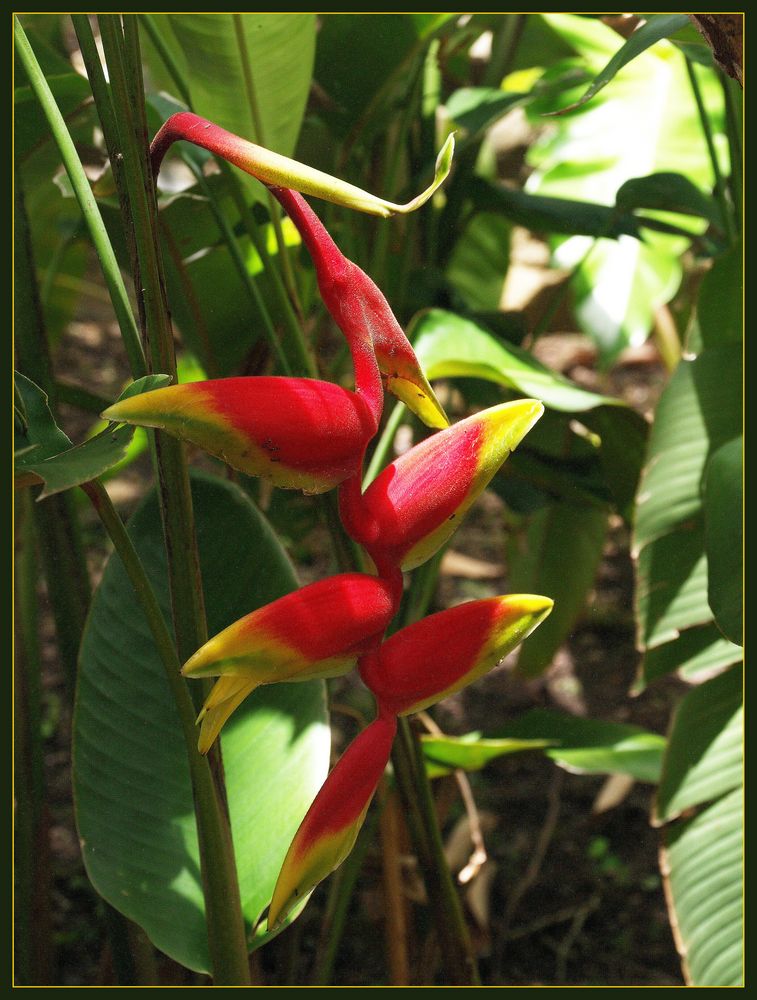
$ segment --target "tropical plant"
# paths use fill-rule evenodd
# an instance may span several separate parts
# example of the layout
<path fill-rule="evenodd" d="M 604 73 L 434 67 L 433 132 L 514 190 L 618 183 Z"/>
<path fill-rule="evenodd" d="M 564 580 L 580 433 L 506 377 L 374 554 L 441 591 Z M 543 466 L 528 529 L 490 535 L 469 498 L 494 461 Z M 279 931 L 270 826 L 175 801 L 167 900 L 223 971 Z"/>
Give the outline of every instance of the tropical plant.
<path fill-rule="evenodd" d="M 442 983 L 481 983 L 471 923 L 444 853 L 441 777 L 455 773 L 472 823 L 470 773 L 515 754 L 541 754 L 580 774 L 613 775 L 652 785 L 672 926 L 689 984 L 735 985 L 741 976 L 741 644 L 742 282 L 741 97 L 686 14 L 614 20 L 594 15 L 84 15 L 27 15 L 16 21 L 15 230 L 15 403 L 17 511 L 16 818 L 18 984 L 59 982 L 50 964 L 45 747 L 51 732 L 39 633 L 39 576 L 44 576 L 62 674 L 60 741 L 72 716 L 73 797 L 86 881 L 102 897 L 115 982 L 158 983 L 154 949 L 219 985 L 249 983 L 286 927 L 296 969 L 298 933 L 311 891 L 333 871 L 312 983 L 330 983 L 355 884 L 378 823 L 389 912 L 407 921 L 399 880 L 400 802 L 424 883 Z M 686 683 L 665 736 L 625 722 L 537 710 L 480 732 L 447 736 L 424 710 L 481 678 L 506 655 L 520 678 L 543 678 L 585 614 L 611 529 L 630 532 L 636 569 L 637 693 L 674 673 Z M 477 593 L 460 605 L 434 610 L 442 556 L 462 521 L 487 490 L 496 493 L 506 528 L 507 596 Z M 90 271 L 95 258 L 118 330 L 116 369 L 132 372 L 126 387 L 63 371 L 65 332 L 86 289 L 103 296 Z M 542 233 L 562 278 L 533 322 L 501 308 L 518 236 Z M 645 416 L 612 391 L 610 376 L 622 355 L 650 337 L 667 369 L 659 401 Z M 598 377 L 586 388 L 539 360 L 541 339 L 566 305 L 595 352 Z M 504 121 L 526 131 L 518 183 L 503 182 L 496 137 Z M 361 729 L 329 771 L 336 684 Z M 135 467 L 155 480 L 128 519 L 108 485 Z M 390 980 L 416 981 L 401 930 L 386 937 Z M 94 589 L 92 551 L 108 555 Z M 312 567 L 312 533 L 325 540 Z M 463 881 L 482 868 L 475 851 Z"/>

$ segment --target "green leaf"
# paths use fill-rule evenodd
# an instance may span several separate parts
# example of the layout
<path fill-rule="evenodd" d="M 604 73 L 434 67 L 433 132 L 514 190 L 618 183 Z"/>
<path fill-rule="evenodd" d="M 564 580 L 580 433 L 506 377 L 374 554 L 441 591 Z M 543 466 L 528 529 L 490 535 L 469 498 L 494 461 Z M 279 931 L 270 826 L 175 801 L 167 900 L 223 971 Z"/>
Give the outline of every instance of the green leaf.
<path fill-rule="evenodd" d="M 737 789 L 723 797 L 691 819 L 675 822 L 665 829 L 662 865 L 669 891 L 671 917 L 688 984 L 695 986 L 742 986 L 743 956 L 743 855 L 742 842 L 743 820 L 743 789 Z"/>
<path fill-rule="evenodd" d="M 743 678 L 741 666 L 732 668 L 691 690 L 678 705 L 674 716 L 657 797 L 655 813 L 657 822 L 662 823 L 675 818 L 686 810 L 712 801 L 741 786 L 742 782 L 743 702 Z"/>
<path fill-rule="evenodd" d="M 679 364 L 658 405 L 649 441 L 648 455 L 638 492 L 634 544 L 636 550 L 695 516 L 701 509 L 701 488 L 704 471 L 709 457 L 723 444 L 737 435 L 741 428 L 741 351 L 735 344 L 706 350 L 693 361 L 684 360 Z"/>
<path fill-rule="evenodd" d="M 546 747 L 550 741 L 541 739 L 494 739 L 482 738 L 480 733 L 474 732 L 458 737 L 443 735 L 425 734 L 421 736 L 421 744 L 427 767 L 432 777 L 440 777 L 456 769 L 468 771 L 480 770 L 493 760 L 501 756 Z"/>
<path fill-rule="evenodd" d="M 616 194 L 616 207 L 622 211 L 631 211 L 641 208 L 699 216 L 718 226 L 722 226 L 722 220 L 717 205 L 713 199 L 706 195 L 687 178 L 680 173 L 670 172 L 660 172 L 647 176 L 630 179 L 620 186 Z"/>
<path fill-rule="evenodd" d="M 16 463 L 16 474 L 25 478 L 22 483 L 43 482 L 44 486 L 37 499 L 39 500 L 82 484 L 107 473 L 123 460 L 134 436 L 134 428 L 125 425 L 117 428 L 110 427 L 84 443 L 71 448 L 71 442 L 55 425 L 47 405 L 47 398 L 37 386 L 25 379 L 24 399 L 30 424 L 31 441 L 41 436 L 43 443 L 24 454 Z M 131 383 L 119 398 L 124 398 L 156 388 L 170 381 L 170 375 L 150 375 Z"/>
<path fill-rule="evenodd" d="M 190 968 L 206 972 L 209 966 L 195 820 L 185 751 L 173 700 L 138 603 L 119 559 L 112 557 L 93 600 L 82 644 L 74 730 L 74 793 L 85 867 L 95 887 L 110 903 L 141 926 L 159 949 Z M 236 712 L 222 741 L 231 818 L 245 919 L 253 926 L 268 901 L 291 838 L 326 774 L 330 749 L 322 682 L 263 687 Z M 193 475 L 193 496 L 209 630 L 212 635 L 251 610 L 279 597 L 297 586 L 291 564 L 263 517 L 238 487 L 211 476 Z M 170 619 L 164 544 L 157 501 L 153 492 L 130 521 L 129 532 L 166 614 Z"/>
<path fill-rule="evenodd" d="M 259 135 L 247 97 L 241 53 L 232 14 L 222 13 L 151 14 L 154 25 L 174 57 L 189 88 L 194 111 L 226 129 L 286 156 L 291 156 L 294 150 L 309 92 L 314 58 L 316 22 L 314 14 L 272 14 L 253 13 L 241 15 L 244 43 L 249 63 L 262 127 Z M 157 81 L 170 92 L 173 88 L 156 53 L 146 44 L 147 62 Z M 261 186 L 240 174 L 259 197 L 263 194 Z"/>
<path fill-rule="evenodd" d="M 708 600 L 717 624 L 725 636 L 738 645 L 743 645 L 743 619 L 742 615 L 743 593 L 742 532 L 743 510 L 743 437 L 739 436 L 716 450 L 707 465 L 705 484 L 705 545 L 708 562 Z"/>
<path fill-rule="evenodd" d="M 743 271 L 743 249 L 740 243 L 718 257 L 702 281 L 697 300 L 693 337 L 690 331 L 688 349 L 697 353 L 703 349 L 717 347 L 730 343 L 741 343 L 743 339 L 743 300 L 744 294 Z"/>
<path fill-rule="evenodd" d="M 39 104 L 30 86 L 17 86 L 14 92 L 14 156 L 22 162 L 37 145 L 50 140 L 50 131 Z M 86 78 L 72 71 L 69 67 L 66 71 L 45 76 L 63 116 L 68 116 L 91 95 L 89 84 Z"/>
<path fill-rule="evenodd" d="M 631 725 L 575 717 L 544 709 L 534 709 L 499 731 L 498 738 L 545 739 L 556 745 L 545 749 L 544 753 L 566 769 L 580 773 L 625 773 L 640 781 L 655 783 L 659 780 L 665 741 L 663 737 Z"/>
<path fill-rule="evenodd" d="M 526 227 L 533 232 L 552 234 L 579 234 L 595 237 L 618 238 L 623 234 L 639 237 L 640 222 L 629 212 L 621 214 L 614 208 L 589 201 L 538 195 L 506 186 L 492 183 L 480 177 L 472 177 L 468 187 L 468 192 L 474 205 L 478 210 L 500 213 L 512 223 Z"/>
<path fill-rule="evenodd" d="M 563 502 L 550 504 L 533 515 L 522 530 L 509 531 L 507 540 L 508 586 L 515 593 L 538 593 L 551 597 L 555 603 L 552 613 L 539 629 L 523 643 L 518 654 L 517 669 L 525 677 L 536 677 L 545 670 L 583 612 L 601 559 L 607 530 L 607 510 L 600 507 Z"/>
<path fill-rule="evenodd" d="M 711 622 L 713 617 L 707 601 L 707 563 L 703 545 L 703 526 L 701 518 L 696 518 L 645 546 L 638 557 L 637 568 L 636 610 L 640 641 L 644 649 L 651 649 L 676 639 L 683 630 Z"/>
<path fill-rule="evenodd" d="M 528 193 L 575 199 L 613 206 L 620 186 L 630 179 L 660 173 L 679 172 L 701 191 L 712 190 L 713 172 L 683 56 L 675 46 L 664 40 L 638 55 L 589 103 L 552 122 L 528 151 L 529 164 L 534 168 L 525 187 Z M 653 326 L 655 311 L 671 299 L 679 287 L 682 272 L 680 258 L 691 242 L 685 237 L 646 231 L 644 244 L 623 236 L 612 242 L 603 240 L 593 247 L 586 236 L 576 236 L 555 245 L 554 261 L 558 266 L 579 269 L 574 281 L 576 316 L 583 330 L 595 340 L 605 363 L 610 364 L 624 346 L 644 342 Z M 621 37 L 596 19 L 566 14 L 549 14 L 542 17 L 581 56 L 581 64 L 598 74 L 625 45 Z M 724 149 L 723 96 L 715 74 L 697 66 L 697 73 L 718 150 Z M 537 100 L 528 105 L 527 114 L 543 125 L 541 114 L 556 109 Z M 581 96 L 573 89 L 563 100 L 568 104 Z M 694 221 L 687 228 L 698 231 Z"/>
<path fill-rule="evenodd" d="M 610 82 L 620 70 L 652 45 L 689 25 L 689 18 L 684 14 L 672 14 L 660 16 L 636 29 L 596 77 L 584 95 L 574 103 L 553 114 L 563 114 L 585 104 Z"/>
<path fill-rule="evenodd" d="M 48 397 L 40 387 L 17 371 L 14 375 L 15 390 L 18 394 L 20 403 L 23 408 L 24 427 L 16 427 L 15 451 L 25 450 L 23 459 L 34 457 L 36 463 L 72 447 L 72 442 L 57 425 L 48 405 Z"/>
<path fill-rule="evenodd" d="M 331 100 L 331 106 L 322 113 L 336 129 L 345 132 L 359 120 L 382 86 L 395 88 L 405 76 L 414 56 L 420 53 L 428 37 L 444 25 L 451 14 L 393 14 L 379 13 L 366 17 L 349 14 L 328 13 L 321 16 L 314 73 L 315 78 Z M 392 102 L 385 102 L 384 107 L 393 108 Z"/>
<path fill-rule="evenodd" d="M 694 681 L 699 677 L 709 677 L 715 672 L 739 662 L 743 655 L 743 650 L 723 637 L 713 621 L 705 625 L 688 628 L 675 639 L 651 649 L 647 649 L 643 660 L 641 676 L 634 689 L 637 694 L 642 690 L 645 684 L 677 670 L 683 678 Z"/>

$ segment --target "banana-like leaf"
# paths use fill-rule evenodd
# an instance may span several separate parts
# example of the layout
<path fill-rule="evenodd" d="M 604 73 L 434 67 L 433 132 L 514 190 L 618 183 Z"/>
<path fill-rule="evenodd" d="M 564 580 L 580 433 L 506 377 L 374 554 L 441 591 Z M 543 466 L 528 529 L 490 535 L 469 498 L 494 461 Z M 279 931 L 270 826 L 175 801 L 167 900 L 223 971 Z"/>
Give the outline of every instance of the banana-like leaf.
<path fill-rule="evenodd" d="M 159 949 L 190 968 L 207 972 L 209 963 L 197 838 L 188 768 L 175 706 L 140 607 L 120 560 L 112 557 L 96 592 L 82 643 L 74 729 L 74 795 L 85 866 L 94 886 L 111 904 L 140 925 Z M 227 789 L 244 915 L 251 933 L 270 899 L 287 846 L 328 770 L 329 738 L 322 681 L 280 685 L 257 692 L 239 709 L 222 736 Z M 214 634 L 254 608 L 273 600 L 297 586 L 292 566 L 269 526 L 241 490 L 232 484 L 207 475 L 193 475 L 193 495 L 209 629 Z M 156 496 L 151 493 L 131 520 L 128 529 L 167 618 L 170 614 L 164 545 Z M 264 940 L 250 938 L 251 948 Z"/>
<path fill-rule="evenodd" d="M 718 625 L 725 636 L 738 645 L 743 645 L 743 566 L 742 553 L 743 487 L 743 437 L 739 436 L 716 450 L 707 467 L 705 483 L 705 545 L 708 562 L 708 600 Z"/>
<path fill-rule="evenodd" d="M 743 781 L 743 672 L 740 666 L 736 666 L 692 689 L 679 704 L 674 716 L 657 797 L 655 813 L 658 824 L 675 819 L 688 809 L 708 803 L 741 786 Z"/>
<path fill-rule="evenodd" d="M 556 127 L 531 148 L 529 158 L 534 169 L 526 186 L 527 192 L 614 205 L 618 189 L 628 180 L 662 172 L 679 172 L 701 191 L 710 191 L 713 183 L 712 167 L 682 53 L 664 39 L 634 58 L 589 103 L 553 120 Z M 680 257 L 689 243 L 688 238 L 646 231 L 644 243 L 622 236 L 616 241 L 600 241 L 593 246 L 589 237 L 573 236 L 555 248 L 555 262 L 560 266 L 578 269 L 574 282 L 577 318 L 585 331 L 594 339 L 608 364 L 624 346 L 645 341 L 652 327 L 655 310 L 673 298 L 681 279 Z M 567 14 L 544 14 L 544 21 L 581 56 L 581 65 L 597 75 L 627 43 L 597 19 Z M 722 148 L 723 104 L 715 74 L 702 67 L 696 69 L 718 148 Z M 543 113 L 559 111 L 554 102 L 533 100 L 527 112 L 543 124 Z M 563 107 L 577 103 L 582 91 L 568 88 L 562 100 Z M 694 232 L 704 229 L 692 221 L 686 227 Z"/>
<path fill-rule="evenodd" d="M 739 788 L 723 796 L 693 817 L 677 821 L 665 829 L 661 865 L 669 891 L 671 920 L 688 985 L 695 986 L 741 986 L 743 971 L 743 790 Z"/>

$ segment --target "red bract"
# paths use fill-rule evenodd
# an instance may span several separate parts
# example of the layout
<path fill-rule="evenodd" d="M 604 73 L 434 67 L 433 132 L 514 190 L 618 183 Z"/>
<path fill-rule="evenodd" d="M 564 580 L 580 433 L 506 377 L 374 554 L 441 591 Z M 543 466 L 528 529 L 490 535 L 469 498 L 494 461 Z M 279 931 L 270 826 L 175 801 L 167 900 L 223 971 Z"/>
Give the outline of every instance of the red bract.
<path fill-rule="evenodd" d="M 364 546 L 379 567 L 397 565 L 408 571 L 426 561 L 455 531 L 465 513 L 484 489 L 512 451 L 544 411 L 543 405 L 536 400 L 526 399 L 500 405 L 478 413 L 424 440 L 383 470 L 362 495 L 357 477 L 346 480 L 340 491 L 340 510 L 344 525 L 353 538 Z"/>
<path fill-rule="evenodd" d="M 360 470 L 364 449 L 376 431 L 377 419 L 363 396 L 320 380 L 263 376 L 213 380 L 161 388 L 119 401 L 104 412 L 106 419 L 162 429 L 200 447 L 248 475 L 267 477 L 276 486 L 301 489 L 308 493 L 320 493 L 331 489 Z"/>
<path fill-rule="evenodd" d="M 359 668 L 362 679 L 376 697 L 382 710 L 397 715 L 406 715 L 419 711 L 459 690 L 487 672 L 530 634 L 551 611 L 553 603 L 549 598 L 533 595 L 512 595 L 474 601 L 437 613 L 401 630 L 361 658 Z"/>
<path fill-rule="evenodd" d="M 302 196 L 293 190 L 270 187 L 297 227 L 313 259 L 322 299 L 350 345 L 367 339 L 386 382 L 386 388 L 400 399 L 429 427 L 446 428 L 449 422 L 430 385 L 409 342 L 383 294 L 369 276 L 343 255 L 323 225 Z"/>
<path fill-rule="evenodd" d="M 389 757 L 397 723 L 395 717 L 379 715 L 350 745 L 329 775 L 303 820 L 288 851 L 276 884 L 268 914 L 268 928 L 273 929 L 283 921 L 291 909 L 307 895 L 347 857 L 353 847 L 368 808 Z"/>
<path fill-rule="evenodd" d="M 181 672 L 192 677 L 221 676 L 208 697 L 198 719 L 202 724 L 199 743 L 201 752 L 207 752 L 230 714 L 257 687 L 264 684 L 308 680 L 342 675 L 354 668 L 360 655 L 379 643 L 398 606 L 401 595 L 401 578 L 388 581 L 358 573 L 349 573 L 335 576 L 303 587 L 245 616 L 212 638 L 187 661 Z"/>

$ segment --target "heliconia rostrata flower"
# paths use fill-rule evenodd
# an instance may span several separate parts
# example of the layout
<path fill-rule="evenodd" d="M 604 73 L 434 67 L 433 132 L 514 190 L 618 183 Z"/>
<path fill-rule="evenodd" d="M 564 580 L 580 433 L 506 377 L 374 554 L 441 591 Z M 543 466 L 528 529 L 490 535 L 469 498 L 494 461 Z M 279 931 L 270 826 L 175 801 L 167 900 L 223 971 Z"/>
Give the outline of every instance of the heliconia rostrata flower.
<path fill-rule="evenodd" d="M 356 573 L 334 576 L 299 589 L 245 616 L 212 638 L 187 661 L 182 671 L 187 677 L 221 676 L 204 704 L 199 720 L 202 724 L 199 745 L 201 752 L 207 752 L 227 718 L 248 694 L 262 684 L 334 677 L 347 673 L 355 667 L 358 657 L 380 641 L 395 612 L 400 595 L 396 582 Z"/>
<path fill-rule="evenodd" d="M 388 760 L 399 717 L 414 713 L 457 691 L 493 667 L 549 614 L 553 601 L 539 595 L 511 595 L 473 601 L 428 617 L 383 640 L 402 597 L 402 571 L 417 567 L 447 542 L 468 510 L 544 410 L 539 400 L 525 399 L 493 406 L 451 426 L 383 293 L 361 269 L 345 258 L 299 191 L 381 215 L 412 210 L 429 197 L 448 173 L 451 144 L 444 144 L 432 186 L 407 206 L 395 205 L 248 142 L 191 113 L 181 113 L 166 121 L 150 148 L 155 174 L 170 143 L 183 138 L 216 153 L 267 184 L 296 226 L 313 261 L 323 301 L 345 337 L 352 356 L 355 391 L 314 379 L 273 376 L 222 379 L 167 387 L 121 400 L 104 412 L 108 419 L 158 428 L 201 447 L 246 474 L 265 477 L 275 485 L 317 494 L 339 486 L 339 512 L 344 528 L 372 559 L 376 574 L 343 573 L 302 588 L 248 614 L 212 638 L 185 663 L 182 672 L 187 677 L 218 676 L 200 712 L 200 752 L 206 753 L 237 706 L 259 685 L 339 676 L 356 667 L 377 701 L 378 717 L 353 741 L 329 775 L 304 818 L 287 853 L 269 908 L 268 925 L 272 929 L 349 855 Z M 365 448 L 378 431 L 386 387 L 436 432 L 387 466 L 363 493 L 362 479 Z"/>

